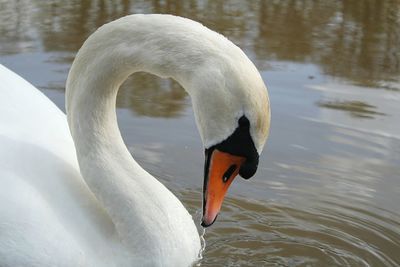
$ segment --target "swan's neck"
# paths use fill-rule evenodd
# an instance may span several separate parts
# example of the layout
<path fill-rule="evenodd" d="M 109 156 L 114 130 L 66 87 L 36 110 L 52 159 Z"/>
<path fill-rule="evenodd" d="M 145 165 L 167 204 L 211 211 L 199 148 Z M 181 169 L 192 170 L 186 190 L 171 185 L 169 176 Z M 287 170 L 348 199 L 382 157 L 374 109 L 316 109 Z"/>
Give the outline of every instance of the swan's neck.
<path fill-rule="evenodd" d="M 71 68 L 67 83 L 67 109 L 68 121 L 75 144 L 81 172 L 87 184 L 110 216 L 123 243 L 131 250 L 141 249 L 159 254 L 152 256 L 164 259 L 173 257 L 171 249 L 180 250 L 178 256 L 181 257 L 185 247 L 199 248 L 198 236 L 191 218 L 178 200 L 160 183 L 140 167 L 133 159 L 125 146 L 118 128 L 115 109 L 117 92 L 120 86 L 127 77 L 134 72 L 143 71 L 163 77 L 172 77 L 187 89 L 191 87 L 194 78 L 193 74 L 201 71 L 208 54 L 197 42 L 196 38 L 188 36 L 188 26 L 176 30 L 180 24 L 175 21 L 176 25 L 168 26 L 164 19 L 135 16 L 118 20 L 102 27 L 87 40 L 79 52 Z M 200 25 L 190 22 L 195 31 Z M 149 257 L 144 252 L 144 257 Z"/>
<path fill-rule="evenodd" d="M 254 114 L 265 114 L 264 109 L 267 99 L 265 87 L 255 67 L 239 48 L 222 36 L 193 21 L 172 16 L 160 15 L 132 15 L 104 25 L 88 39 L 78 53 L 69 74 L 66 91 L 66 104 L 68 121 L 75 144 L 81 172 L 87 184 L 109 215 L 123 244 L 137 257 L 142 257 L 145 263 L 148 259 L 154 266 L 154 259 L 160 259 L 159 265 L 169 266 L 168 261 L 175 266 L 188 265 L 189 261 L 196 258 L 200 243 L 198 235 L 190 215 L 174 195 L 136 163 L 125 146 L 118 128 L 115 109 L 117 92 L 124 80 L 134 72 L 144 71 L 162 77 L 171 77 L 180 83 L 190 94 L 197 123 L 205 147 L 220 143 L 236 129 L 238 120 L 249 106 L 253 110 L 259 108 L 261 112 L 244 114 L 253 122 L 262 121 Z"/>

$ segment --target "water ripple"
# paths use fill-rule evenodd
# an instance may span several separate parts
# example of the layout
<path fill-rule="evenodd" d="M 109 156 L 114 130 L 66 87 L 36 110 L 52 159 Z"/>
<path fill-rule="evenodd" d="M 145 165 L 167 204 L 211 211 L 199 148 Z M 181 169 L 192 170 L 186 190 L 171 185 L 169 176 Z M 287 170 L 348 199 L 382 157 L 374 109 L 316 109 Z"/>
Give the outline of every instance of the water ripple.
<path fill-rule="evenodd" d="M 228 198 L 225 202 L 223 212 L 215 225 L 208 229 L 206 234 L 207 246 L 201 266 L 364 266 L 398 266 L 400 258 L 394 251 L 400 251 L 399 215 L 395 214 L 388 215 L 387 211 L 383 211 L 384 215 L 360 208 L 329 201 L 321 201 L 311 208 L 300 205 L 294 207 L 286 204 L 274 203 L 267 203 L 237 198 Z M 186 203 L 196 204 L 192 192 L 183 194 Z"/>

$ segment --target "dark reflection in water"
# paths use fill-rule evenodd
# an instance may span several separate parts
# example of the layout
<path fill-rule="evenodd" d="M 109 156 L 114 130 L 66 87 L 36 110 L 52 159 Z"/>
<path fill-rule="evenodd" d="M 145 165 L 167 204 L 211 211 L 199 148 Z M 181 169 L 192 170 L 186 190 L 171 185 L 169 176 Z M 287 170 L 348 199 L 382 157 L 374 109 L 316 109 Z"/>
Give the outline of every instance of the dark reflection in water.
<path fill-rule="evenodd" d="M 189 0 L 115 0 L 48 0 L 0 0 L 0 62 L 14 70 L 38 87 L 63 110 L 65 80 L 72 60 L 86 38 L 102 24 L 131 13 L 169 13 L 192 18 L 227 36 L 242 48 L 256 64 L 269 87 L 272 109 L 271 135 L 265 152 L 260 158 L 260 167 L 256 176 L 248 181 L 236 178 L 217 222 L 206 233 L 208 245 L 200 266 L 400 266 L 400 181 L 400 0 L 345 0 L 341 1 L 305 0 L 257 0 L 253 1 Z M 202 149 L 193 119 L 188 96 L 175 81 L 156 78 L 148 74 L 138 73 L 133 75 L 123 84 L 117 99 L 119 125 L 125 142 L 140 164 L 157 177 L 180 197 L 193 215 L 201 207 L 202 163 Z"/>
<path fill-rule="evenodd" d="M 254 42 L 258 55 L 268 59 L 272 56 L 279 60 L 310 62 L 317 64 L 328 74 L 348 79 L 358 84 L 369 86 L 376 86 L 383 80 L 399 79 L 400 69 L 400 2 L 396 0 L 388 1 L 373 0 L 361 1 L 261 1 L 259 21 L 259 33 L 257 42 Z"/>
<path fill-rule="evenodd" d="M 323 101 L 319 102 L 318 101 L 318 106 L 332 109 L 336 109 L 345 111 L 349 112 L 350 115 L 361 118 L 374 118 L 375 115 L 385 115 L 384 113 L 378 112 L 376 111 L 376 107 L 360 101 L 327 101 L 321 102 Z"/>
<path fill-rule="evenodd" d="M 197 20 L 229 37 L 247 51 L 255 53 L 254 59 L 262 66 L 265 61 L 273 59 L 288 61 L 308 62 L 319 65 L 326 74 L 347 79 L 357 84 L 376 87 L 393 88 L 384 81 L 398 81 L 400 72 L 400 4 L 399 0 L 333 1 L 295 1 L 291 0 L 271 1 L 203 1 L 131 1 L 127 0 L 113 1 L 98 0 L 68 1 L 55 0 L 49 1 L 12 1 L 0 0 L 0 14 L 3 21 L 8 21 L 0 25 L 0 53 L 16 53 L 26 50 L 36 50 L 39 45 L 46 51 L 60 51 L 73 53 L 54 59 L 71 63 L 74 54 L 89 34 L 104 23 L 131 13 L 169 13 L 188 17 Z"/>
<path fill-rule="evenodd" d="M 129 78 L 122 86 L 118 94 L 117 106 L 121 108 L 131 108 L 136 114 L 153 117 L 175 117 L 181 115 L 185 105 L 185 101 L 187 94 L 179 84 L 171 79 L 158 79 L 149 74 L 143 73 L 136 73 Z"/>

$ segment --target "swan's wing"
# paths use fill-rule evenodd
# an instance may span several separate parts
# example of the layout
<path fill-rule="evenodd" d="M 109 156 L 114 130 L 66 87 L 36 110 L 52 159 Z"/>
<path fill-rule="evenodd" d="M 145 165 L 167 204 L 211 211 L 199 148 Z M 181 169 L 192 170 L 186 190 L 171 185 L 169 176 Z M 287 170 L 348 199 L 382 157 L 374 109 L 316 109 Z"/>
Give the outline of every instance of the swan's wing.
<path fill-rule="evenodd" d="M 113 227 L 110 220 L 101 209 L 83 181 L 80 175 L 73 143 L 64 114 L 46 97 L 29 83 L 16 74 L 0 64 L 0 266 L 29 266 L 24 260 L 39 261 L 43 267 L 47 261 L 51 267 L 52 259 L 59 261 L 57 266 L 63 266 L 60 262 L 65 257 L 70 260 L 65 263 L 69 266 L 78 266 L 87 260 L 85 253 L 107 250 L 105 240 L 113 236 Z M 71 259 L 75 259 L 77 264 L 72 264 Z"/>
<path fill-rule="evenodd" d="M 0 135 L 9 137 L 17 141 L 33 144 L 48 150 L 58 155 L 71 164 L 76 164 L 74 148 L 65 119 L 65 114 L 56 107 L 51 101 L 32 85 L 10 70 L 0 64 Z M 54 146 L 55 142 L 59 145 Z"/>

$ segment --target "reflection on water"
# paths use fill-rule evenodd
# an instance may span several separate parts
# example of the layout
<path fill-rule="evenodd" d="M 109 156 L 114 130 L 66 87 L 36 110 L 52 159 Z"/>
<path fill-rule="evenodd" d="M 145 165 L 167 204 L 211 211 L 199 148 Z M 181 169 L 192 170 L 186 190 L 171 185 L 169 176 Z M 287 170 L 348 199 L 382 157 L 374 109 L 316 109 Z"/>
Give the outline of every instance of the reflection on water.
<path fill-rule="evenodd" d="M 153 117 L 175 117 L 180 115 L 185 106 L 185 101 L 187 94 L 181 86 L 176 82 L 170 79 L 158 79 L 149 74 L 141 73 L 136 73 L 127 79 L 122 86 L 118 96 L 117 106 L 121 108 L 131 108 L 137 115 L 141 115 Z"/>
<path fill-rule="evenodd" d="M 400 42 L 400 0 L 377 0 L 311 1 L 289 0 L 271 1 L 151 0 L 73 0 L 69 1 L 53 0 L 0 0 L 0 62 L 19 73 L 38 87 L 63 110 L 65 78 L 76 52 L 88 36 L 99 26 L 114 19 L 130 13 L 170 13 L 195 19 L 227 36 L 241 47 L 256 64 L 269 87 L 272 109 L 272 127 L 267 149 L 260 159 L 260 168 L 256 176 L 248 181 L 238 178 L 233 185 L 218 221 L 206 233 L 207 246 L 200 266 L 400 266 L 400 180 Z M 194 215 L 201 206 L 202 164 L 202 148 L 196 132 L 188 96 L 176 82 L 137 72 L 123 84 L 117 99 L 119 125 L 126 143 L 139 162 L 178 195 Z"/>
<path fill-rule="evenodd" d="M 400 67 L 400 16 L 399 12 L 400 2 L 396 0 L 390 1 L 369 0 L 365 1 L 291 1 L 261 1 L 260 16 L 260 42 L 255 42 L 258 51 L 265 51 L 263 55 L 267 58 L 272 55 L 281 60 L 312 62 L 319 65 L 325 73 L 347 79 L 358 84 L 367 85 L 376 85 L 382 80 L 399 79 Z"/>
<path fill-rule="evenodd" d="M 387 83 L 381 84 L 382 81 L 399 81 L 400 65 L 400 4 L 399 0 L 333 1 L 294 1 L 290 0 L 274 1 L 246 1 L 234 0 L 227 4 L 222 1 L 169 1 L 138 1 L 70 0 L 34 1 L 24 0 L 18 1 L 0 0 L 0 15 L 3 21 L 0 27 L 0 53 L 17 53 L 28 50 L 35 50 L 39 47 L 46 51 L 76 52 L 90 33 L 106 22 L 131 13 L 170 13 L 195 19 L 228 36 L 246 50 L 255 53 L 254 60 L 261 62 L 272 59 L 314 63 L 320 66 L 324 73 L 348 79 L 354 83 L 369 86 L 393 87 Z M 70 63 L 74 56 L 64 54 L 55 60 L 64 60 Z"/>
<path fill-rule="evenodd" d="M 383 113 L 375 111 L 376 107 L 360 101 L 323 101 L 325 102 L 319 101 L 321 102 L 317 102 L 318 106 L 332 109 L 336 109 L 346 111 L 350 113 L 350 115 L 362 118 L 374 118 L 374 115 L 386 115 Z"/>

